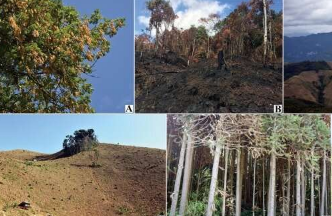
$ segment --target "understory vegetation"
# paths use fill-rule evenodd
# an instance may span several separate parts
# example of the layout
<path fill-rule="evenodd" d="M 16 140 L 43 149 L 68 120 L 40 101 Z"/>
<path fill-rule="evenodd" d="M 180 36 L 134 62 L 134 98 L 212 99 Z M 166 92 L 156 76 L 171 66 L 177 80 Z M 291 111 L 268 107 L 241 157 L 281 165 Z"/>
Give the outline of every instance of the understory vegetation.
<path fill-rule="evenodd" d="M 178 115 L 169 115 L 168 120 L 168 215 L 195 216 L 203 215 L 210 216 L 214 215 L 231 216 L 298 216 L 331 215 L 331 155 L 330 132 L 330 116 L 324 115 L 233 115 L 229 114 L 221 115 Z"/>

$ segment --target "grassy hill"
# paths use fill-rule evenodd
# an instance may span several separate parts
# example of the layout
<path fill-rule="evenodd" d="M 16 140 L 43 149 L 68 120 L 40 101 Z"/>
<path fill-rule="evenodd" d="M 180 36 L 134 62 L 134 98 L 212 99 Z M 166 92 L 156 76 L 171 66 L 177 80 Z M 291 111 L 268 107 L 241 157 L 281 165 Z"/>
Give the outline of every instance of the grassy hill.
<path fill-rule="evenodd" d="M 4 152 L 0 152 L 0 216 L 31 215 L 49 215 L 56 216 L 69 215 L 73 216 L 104 215 L 125 215 L 142 216 L 157 215 L 165 210 L 165 151 L 156 149 L 116 145 L 102 144 L 97 148 L 100 155 L 98 162 L 102 167 L 91 167 L 92 162 L 90 158 L 93 154 L 92 151 L 84 152 L 70 157 L 53 160 L 41 161 L 32 161 L 36 157 L 45 155 L 34 152 L 19 150 Z M 31 209 L 23 210 L 16 206 L 23 201 L 31 202 Z"/>

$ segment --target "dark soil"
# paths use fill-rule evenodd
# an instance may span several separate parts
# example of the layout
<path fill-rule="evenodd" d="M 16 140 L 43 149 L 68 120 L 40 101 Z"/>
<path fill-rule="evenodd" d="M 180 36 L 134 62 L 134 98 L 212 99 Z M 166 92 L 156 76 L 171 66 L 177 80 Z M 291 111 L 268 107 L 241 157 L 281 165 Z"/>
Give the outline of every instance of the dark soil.
<path fill-rule="evenodd" d="M 285 98 L 284 103 L 284 112 L 287 113 L 330 113 L 332 112 L 332 108 L 326 107 L 323 106 L 323 105 L 307 101 L 303 100 L 296 99 L 292 98 Z"/>
<path fill-rule="evenodd" d="M 198 62 L 187 67 L 183 64 L 184 60 L 178 57 L 178 60 L 174 60 L 174 53 L 172 53 L 172 61 L 167 61 L 168 57 L 162 56 L 158 57 L 152 54 L 145 53 L 141 57 L 138 53 L 136 56 L 136 112 L 151 113 L 225 113 L 229 112 L 238 113 L 269 113 L 273 112 L 273 105 L 282 104 L 282 72 L 281 68 L 265 67 L 259 63 L 251 61 L 245 58 L 236 58 L 232 60 L 227 60 L 228 71 L 222 70 L 217 70 L 217 63 L 215 59 L 202 59 Z"/>

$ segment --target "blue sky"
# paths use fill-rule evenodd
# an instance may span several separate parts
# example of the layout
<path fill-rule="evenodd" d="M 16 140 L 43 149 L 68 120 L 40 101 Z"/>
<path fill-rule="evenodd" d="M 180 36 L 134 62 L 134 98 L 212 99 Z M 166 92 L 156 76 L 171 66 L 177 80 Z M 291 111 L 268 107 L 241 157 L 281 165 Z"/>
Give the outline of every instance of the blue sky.
<path fill-rule="evenodd" d="M 175 24 L 185 29 L 191 26 L 191 24 L 198 24 L 198 19 L 205 17 L 212 13 L 217 13 L 223 18 L 225 17 L 237 7 L 244 0 L 170 0 L 174 10 L 179 16 Z M 135 13 L 135 34 L 140 34 L 142 29 L 145 29 L 148 23 L 149 12 L 147 11 L 145 3 L 148 0 L 136 0 Z M 282 0 L 274 0 L 274 5 L 271 7 L 275 10 L 278 11 L 282 10 Z"/>
<path fill-rule="evenodd" d="M 111 18 L 115 18 L 122 17 L 126 18 L 126 26 L 119 30 L 118 34 L 111 39 L 111 50 L 109 54 L 98 61 L 94 68 L 94 75 L 101 78 L 96 78 L 88 77 L 88 81 L 93 84 L 94 89 L 91 106 L 99 113 L 123 113 L 125 105 L 133 104 L 134 98 L 134 63 L 133 65 L 134 57 L 133 51 L 134 43 L 134 21 L 133 17 L 134 5 L 133 0 L 115 0 L 111 1 L 103 0 L 63 0 L 64 5 L 73 6 L 79 11 L 81 15 L 90 15 L 95 9 L 99 9 L 104 17 Z"/>
<path fill-rule="evenodd" d="M 0 151 L 8 150 L 21 149 L 46 153 L 54 153 L 62 149 L 62 144 L 66 135 L 71 135 L 75 130 L 93 128 L 100 142 L 107 143 L 119 143 L 123 145 L 130 145 L 153 148 L 166 149 L 166 115 L 146 115 L 134 114 L 135 115 L 124 114 L 57 114 L 50 115 L 42 114 L 22 115 L 18 114 L 14 115 L 6 114 L 8 115 L 0 115 Z"/>

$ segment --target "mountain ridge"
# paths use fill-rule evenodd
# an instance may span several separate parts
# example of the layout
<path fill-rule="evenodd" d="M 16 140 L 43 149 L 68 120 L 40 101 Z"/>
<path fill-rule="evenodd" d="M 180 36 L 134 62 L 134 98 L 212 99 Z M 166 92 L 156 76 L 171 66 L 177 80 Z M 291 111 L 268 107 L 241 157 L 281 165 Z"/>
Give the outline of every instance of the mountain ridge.
<path fill-rule="evenodd" d="M 321 60 L 326 61 L 332 61 L 332 32 L 327 33 L 320 33 L 303 36 L 292 37 L 284 36 L 284 54 L 285 62 L 295 62 L 308 61 L 306 60 L 313 61 L 317 61 Z"/>

